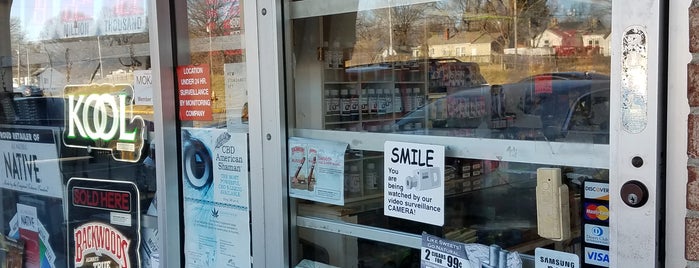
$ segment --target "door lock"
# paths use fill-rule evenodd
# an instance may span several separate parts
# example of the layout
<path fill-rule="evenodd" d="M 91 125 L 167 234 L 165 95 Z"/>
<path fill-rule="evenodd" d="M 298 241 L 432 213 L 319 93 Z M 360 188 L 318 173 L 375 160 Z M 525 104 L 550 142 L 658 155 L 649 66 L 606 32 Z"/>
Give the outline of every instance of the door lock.
<path fill-rule="evenodd" d="M 649 193 L 646 187 L 643 183 L 633 180 L 635 181 L 629 181 L 623 184 L 621 188 L 621 198 L 623 202 L 627 205 L 631 207 L 637 208 L 643 206 L 647 202 Z"/>

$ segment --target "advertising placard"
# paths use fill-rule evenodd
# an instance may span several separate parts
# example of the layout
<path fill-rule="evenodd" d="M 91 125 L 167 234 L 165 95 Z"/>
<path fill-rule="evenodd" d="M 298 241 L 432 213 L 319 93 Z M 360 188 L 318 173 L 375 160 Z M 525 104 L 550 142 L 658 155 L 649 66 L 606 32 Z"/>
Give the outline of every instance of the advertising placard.
<path fill-rule="evenodd" d="M 535 268 L 567 268 L 580 267 L 580 260 L 578 256 L 571 253 L 542 248 L 535 248 Z"/>
<path fill-rule="evenodd" d="M 212 106 L 210 70 L 208 64 L 194 65 L 178 66 L 177 70 L 179 105 L 180 109 L 179 120 L 190 120 L 209 121 L 213 120 Z"/>
<path fill-rule="evenodd" d="M 337 205 L 344 205 L 345 178 L 344 174 L 345 154 L 348 144 L 336 142 L 293 137 L 289 140 L 289 173 L 290 196 L 292 197 Z"/>
<path fill-rule="evenodd" d="M 227 128 L 233 132 L 247 132 L 248 113 L 247 106 L 248 98 L 246 76 L 246 70 L 245 63 L 228 63 L 224 65 L 224 77 L 226 101 L 226 108 Z"/>
<path fill-rule="evenodd" d="M 608 181 L 587 179 L 583 181 L 582 216 L 581 228 L 582 246 L 585 249 L 581 252 L 583 261 L 582 267 L 609 267 L 609 256 L 608 252 L 610 243 L 610 235 L 609 222 L 610 218 L 609 195 L 610 191 Z"/>
<path fill-rule="evenodd" d="M 182 147 L 184 226 L 184 251 L 186 267 L 250 267 L 250 229 L 248 179 L 249 181 L 247 133 L 230 133 L 224 129 L 182 128 Z"/>
<path fill-rule="evenodd" d="M 384 215 L 440 226 L 444 225 L 444 146 L 400 142 L 386 141 L 384 145 Z"/>
<path fill-rule="evenodd" d="M 139 116 L 134 116 L 132 109 L 133 87 L 129 84 L 89 84 L 85 85 L 69 85 L 64 88 L 64 95 L 66 102 L 64 106 L 66 118 L 64 119 L 65 125 L 63 137 L 64 144 L 69 147 L 82 148 L 89 150 L 98 150 L 109 151 L 114 160 L 126 162 L 136 162 L 140 160 L 146 134 L 145 127 L 145 121 Z"/>
<path fill-rule="evenodd" d="M 69 256 L 71 256 L 68 267 L 118 267 L 123 268 L 140 267 L 140 234 L 141 226 L 140 193 L 134 182 L 80 178 L 72 178 L 67 182 L 68 212 Z"/>
<path fill-rule="evenodd" d="M 153 105 L 153 99 L 152 76 L 152 70 L 134 70 L 134 86 L 133 84 L 134 91 L 134 105 Z"/>
<path fill-rule="evenodd" d="M 423 232 L 422 236 L 421 259 L 421 268 L 460 268 L 471 267 L 468 258 L 464 245 L 464 244 L 452 241 L 428 234 Z"/>
<path fill-rule="evenodd" d="M 100 35 L 114 35 L 138 33 L 146 32 L 148 27 L 147 22 L 147 5 L 145 0 L 129 0 L 127 1 L 122 0 L 118 1 L 102 1 L 101 15 L 98 22 Z"/>
<path fill-rule="evenodd" d="M 0 128 L 0 155 L 3 165 L 3 172 L 0 172 L 0 187 L 7 189 L 19 191 L 38 195 L 59 198 L 63 197 L 62 179 L 58 163 L 58 158 L 57 147 L 53 130 L 49 129 L 31 129 L 9 128 Z"/>
<path fill-rule="evenodd" d="M 17 203 L 17 212 L 10 221 L 10 228 L 9 237 L 19 240 L 24 242 L 24 267 L 31 268 L 54 268 L 56 261 L 56 255 L 49 241 L 50 237 L 49 232 L 45 229 L 44 225 L 38 216 L 37 208 L 33 206 Z"/>

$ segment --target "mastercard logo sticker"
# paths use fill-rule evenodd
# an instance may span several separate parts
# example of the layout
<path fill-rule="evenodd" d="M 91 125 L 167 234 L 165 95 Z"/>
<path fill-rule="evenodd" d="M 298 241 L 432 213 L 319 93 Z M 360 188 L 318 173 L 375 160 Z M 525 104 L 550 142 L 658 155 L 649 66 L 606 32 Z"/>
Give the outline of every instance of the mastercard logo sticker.
<path fill-rule="evenodd" d="M 609 209 L 607 206 L 603 205 L 591 204 L 587 204 L 585 207 L 585 218 L 589 220 L 594 220 L 607 221 L 609 218 Z"/>

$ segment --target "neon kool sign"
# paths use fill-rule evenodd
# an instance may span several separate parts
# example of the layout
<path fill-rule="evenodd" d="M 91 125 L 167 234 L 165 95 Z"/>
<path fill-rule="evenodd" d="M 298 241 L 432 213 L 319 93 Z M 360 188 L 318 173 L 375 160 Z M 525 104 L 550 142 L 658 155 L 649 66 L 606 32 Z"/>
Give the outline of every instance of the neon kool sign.
<path fill-rule="evenodd" d="M 144 120 L 139 116 L 133 116 L 128 104 L 132 104 L 133 88 L 129 85 L 117 85 L 105 84 L 103 85 L 91 85 L 67 86 L 64 91 L 64 96 L 66 100 L 65 109 L 65 117 L 64 142 L 66 146 L 81 148 L 111 151 L 114 159 L 118 161 L 136 162 L 140 159 L 141 151 L 144 145 L 145 125 Z"/>

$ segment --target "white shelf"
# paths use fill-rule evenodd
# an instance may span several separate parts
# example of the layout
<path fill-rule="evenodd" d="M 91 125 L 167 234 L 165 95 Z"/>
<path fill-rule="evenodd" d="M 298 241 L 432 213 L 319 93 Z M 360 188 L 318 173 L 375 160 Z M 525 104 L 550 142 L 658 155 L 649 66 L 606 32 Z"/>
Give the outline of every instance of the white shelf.
<path fill-rule="evenodd" d="M 381 1 L 367 0 L 303 0 L 289 3 L 291 19 L 296 19 L 338 14 L 377 9 L 391 7 L 411 5 L 416 4 L 437 2 L 434 0 L 385 0 Z"/>
<path fill-rule="evenodd" d="M 602 144 L 513 140 L 436 136 L 430 136 L 427 140 L 425 135 L 418 135 L 387 133 L 339 131 L 304 129 L 294 129 L 292 136 L 336 141 L 348 143 L 351 149 L 374 151 L 383 151 L 385 141 L 397 141 L 419 143 L 426 143 L 445 146 L 445 156 L 453 157 L 502 161 L 592 168 L 609 169 L 609 145 Z"/>

